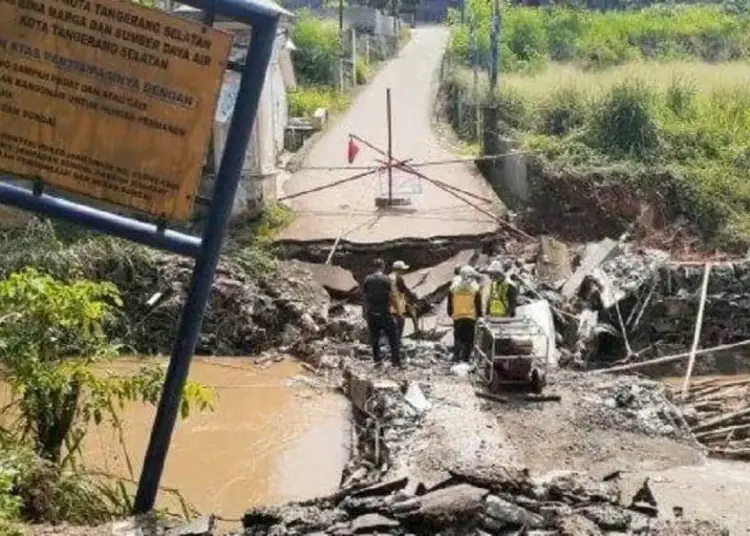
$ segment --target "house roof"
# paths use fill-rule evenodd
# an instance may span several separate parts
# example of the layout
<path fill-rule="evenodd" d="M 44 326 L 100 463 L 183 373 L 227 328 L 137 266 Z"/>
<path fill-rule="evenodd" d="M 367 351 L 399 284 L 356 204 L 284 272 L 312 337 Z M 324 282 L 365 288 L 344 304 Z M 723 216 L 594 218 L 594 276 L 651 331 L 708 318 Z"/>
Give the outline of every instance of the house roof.
<path fill-rule="evenodd" d="M 274 1 L 272 0 L 242 0 L 242 2 L 259 8 L 259 10 L 276 12 L 285 17 L 295 17 L 295 14 L 287 10 Z M 179 6 L 172 10 L 173 13 L 192 18 L 193 16 L 203 12 L 203 11 L 195 7 L 183 4 L 179 4 Z M 231 21 L 232 19 L 217 15 L 216 21 Z"/>

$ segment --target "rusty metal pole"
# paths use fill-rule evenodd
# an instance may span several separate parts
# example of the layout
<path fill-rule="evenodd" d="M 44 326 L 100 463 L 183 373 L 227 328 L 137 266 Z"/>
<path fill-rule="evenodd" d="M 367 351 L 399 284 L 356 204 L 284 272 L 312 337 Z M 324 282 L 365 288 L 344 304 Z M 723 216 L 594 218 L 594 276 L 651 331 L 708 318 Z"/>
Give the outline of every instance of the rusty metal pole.
<path fill-rule="evenodd" d="M 388 205 L 392 206 L 393 202 L 392 193 L 392 182 L 393 178 L 392 173 L 392 165 L 393 161 L 392 150 L 392 120 L 391 97 L 391 89 L 387 87 L 386 94 L 387 120 L 388 150 Z"/>

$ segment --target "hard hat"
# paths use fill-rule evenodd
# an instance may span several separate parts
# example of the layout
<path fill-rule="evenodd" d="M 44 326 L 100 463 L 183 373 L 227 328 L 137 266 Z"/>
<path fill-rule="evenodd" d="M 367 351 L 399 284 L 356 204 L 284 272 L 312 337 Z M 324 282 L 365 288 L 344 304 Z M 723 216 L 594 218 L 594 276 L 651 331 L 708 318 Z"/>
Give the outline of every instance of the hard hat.
<path fill-rule="evenodd" d="M 404 270 L 404 271 L 409 269 L 409 267 L 404 261 L 398 260 L 393 263 L 392 268 L 395 270 Z"/>
<path fill-rule="evenodd" d="M 461 277 L 466 278 L 476 277 L 478 274 L 474 268 L 470 265 L 466 265 L 460 268 L 459 274 Z"/>
<path fill-rule="evenodd" d="M 505 271 L 502 263 L 501 262 L 496 260 L 491 263 L 487 269 L 487 273 L 492 274 L 502 275 Z"/>

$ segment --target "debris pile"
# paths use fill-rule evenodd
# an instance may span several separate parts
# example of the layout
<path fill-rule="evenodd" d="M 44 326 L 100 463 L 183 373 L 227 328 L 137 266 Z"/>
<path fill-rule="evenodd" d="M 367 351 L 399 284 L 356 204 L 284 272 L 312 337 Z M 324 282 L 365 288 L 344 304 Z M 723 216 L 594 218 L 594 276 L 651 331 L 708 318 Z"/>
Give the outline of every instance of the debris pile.
<path fill-rule="evenodd" d="M 578 421 L 583 425 L 604 429 L 612 429 L 638 433 L 653 437 L 658 436 L 668 437 L 678 440 L 684 440 L 690 438 L 690 432 L 680 410 L 669 399 L 669 393 L 666 387 L 660 382 L 632 376 L 602 376 L 594 377 L 570 371 L 562 371 L 555 376 L 554 389 L 565 391 L 575 402 Z"/>
<path fill-rule="evenodd" d="M 686 420 L 690 425 L 696 439 L 707 446 L 711 455 L 724 458 L 750 460 L 750 378 L 725 378 L 699 379 L 693 382 L 683 402 L 683 410 Z"/>
<path fill-rule="evenodd" d="M 256 279 L 231 261 L 222 261 L 218 268 L 197 349 L 198 354 L 217 355 L 246 355 L 274 347 L 293 349 L 309 340 L 321 337 L 328 320 L 329 298 L 323 288 L 311 281 L 309 273 L 294 264 L 280 263 L 273 279 Z M 130 318 L 128 340 L 137 350 L 148 353 L 168 353 L 170 349 L 189 287 L 192 268 L 192 261 L 160 254 L 154 258 L 147 271 L 133 262 L 133 275 L 129 281 L 117 282 L 125 298 L 138 302 L 126 304 L 126 316 Z M 156 296 L 155 303 L 149 308 L 141 304 L 151 296 Z"/>
<path fill-rule="evenodd" d="M 424 411 L 430 407 L 424 394 L 429 395 L 429 385 L 406 381 L 399 382 L 386 378 L 376 378 L 350 365 L 343 372 L 343 390 L 352 403 L 356 436 L 352 446 L 353 450 L 341 481 L 346 485 L 382 477 L 391 470 L 405 443 L 413 435 L 414 431 L 419 425 Z"/>
<path fill-rule="evenodd" d="M 428 488 L 408 477 L 350 486 L 329 497 L 278 507 L 260 508 L 248 512 L 243 519 L 246 536 L 273 536 L 311 534 L 345 536 L 357 534 L 429 535 L 440 534 L 469 535 L 481 534 L 502 535 L 526 534 L 530 536 L 636 534 L 649 535 L 696 534 L 694 524 L 677 519 L 667 521 L 657 520 L 659 509 L 646 481 L 632 498 L 623 499 L 616 475 L 610 475 L 608 480 L 598 481 L 584 474 L 572 472 L 560 472 L 533 479 L 525 470 L 497 465 L 485 466 L 459 466 L 449 470 L 446 480 Z M 718 526 L 702 523 L 700 534 L 720 536 L 728 533 Z"/>
<path fill-rule="evenodd" d="M 696 325 L 705 268 L 703 263 L 673 263 L 666 252 L 639 248 L 636 244 L 608 239 L 586 245 L 574 256 L 567 246 L 543 236 L 540 249 L 532 256 L 522 259 L 504 253 L 500 256 L 521 291 L 521 305 L 542 299 L 548 302 L 553 314 L 561 363 L 584 368 L 640 363 L 659 356 L 669 356 L 687 351 Z M 712 265 L 698 347 L 705 349 L 750 340 L 750 325 L 744 319 L 750 317 L 750 261 Z M 749 359 L 732 355 L 728 358 L 701 357 L 696 363 L 695 374 L 715 372 L 733 373 L 746 368 Z M 687 360 L 679 358 L 649 370 L 664 374 L 682 370 Z"/>

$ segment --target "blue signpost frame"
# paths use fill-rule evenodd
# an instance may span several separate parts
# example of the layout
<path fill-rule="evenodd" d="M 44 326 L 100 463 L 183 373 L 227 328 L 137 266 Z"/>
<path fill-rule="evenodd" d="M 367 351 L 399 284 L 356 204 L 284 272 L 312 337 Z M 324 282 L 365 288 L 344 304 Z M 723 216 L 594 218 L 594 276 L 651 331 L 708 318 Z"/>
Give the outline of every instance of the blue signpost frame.
<path fill-rule="evenodd" d="M 289 13 L 273 2 L 260 0 L 184 0 L 183 3 L 204 11 L 210 16 L 220 15 L 251 26 L 251 38 L 245 64 L 241 69 L 241 82 L 202 238 L 164 229 L 161 225 L 151 224 L 45 194 L 39 189 L 30 190 L 4 182 L 14 177 L 0 177 L 0 203 L 78 224 L 96 231 L 194 258 L 195 264 L 187 300 L 183 310 L 167 373 L 144 461 L 134 505 L 134 514 L 150 512 L 154 506 L 179 409 L 182 394 L 198 339 L 232 209 L 246 152 L 273 49 L 280 16 Z"/>

